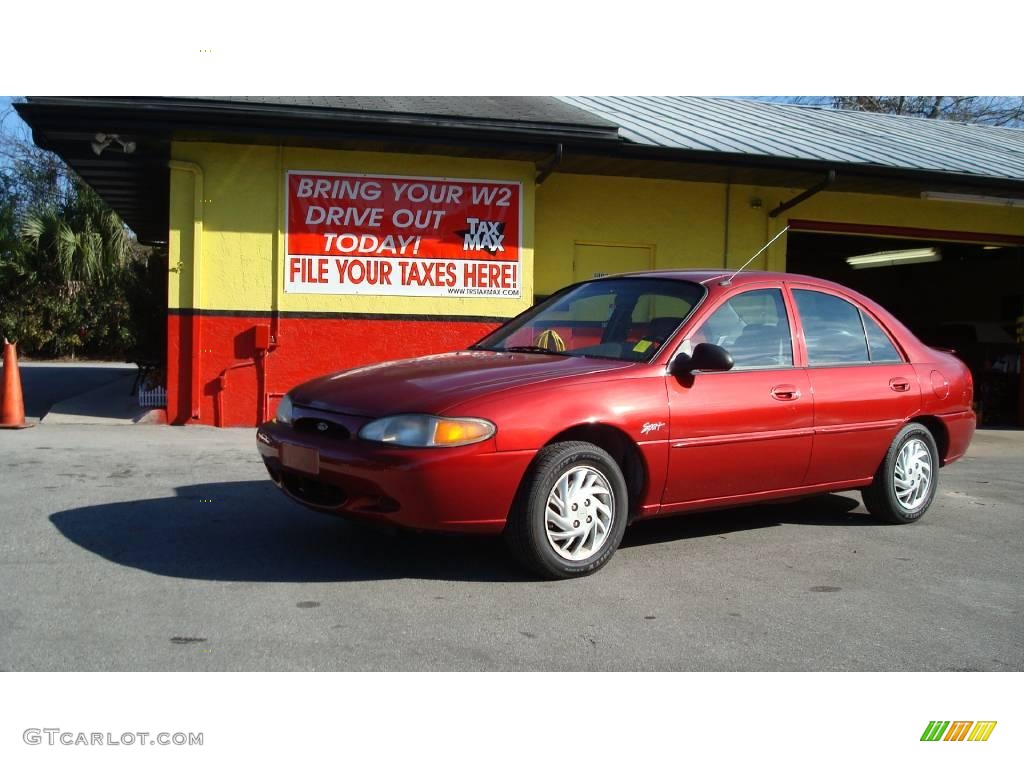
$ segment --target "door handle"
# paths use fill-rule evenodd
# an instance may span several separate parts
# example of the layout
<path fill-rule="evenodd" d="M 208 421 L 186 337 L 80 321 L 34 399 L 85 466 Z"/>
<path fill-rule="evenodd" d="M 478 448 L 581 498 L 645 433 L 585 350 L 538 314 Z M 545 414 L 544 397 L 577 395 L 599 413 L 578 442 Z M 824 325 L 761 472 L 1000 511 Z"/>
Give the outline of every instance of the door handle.
<path fill-rule="evenodd" d="M 799 399 L 801 395 L 799 389 L 791 385 L 779 385 L 771 388 L 770 393 L 773 398 L 780 401 L 791 401 Z"/>
<path fill-rule="evenodd" d="M 891 378 L 889 382 L 889 387 L 896 392 L 907 392 L 910 388 L 910 381 L 901 377 Z"/>

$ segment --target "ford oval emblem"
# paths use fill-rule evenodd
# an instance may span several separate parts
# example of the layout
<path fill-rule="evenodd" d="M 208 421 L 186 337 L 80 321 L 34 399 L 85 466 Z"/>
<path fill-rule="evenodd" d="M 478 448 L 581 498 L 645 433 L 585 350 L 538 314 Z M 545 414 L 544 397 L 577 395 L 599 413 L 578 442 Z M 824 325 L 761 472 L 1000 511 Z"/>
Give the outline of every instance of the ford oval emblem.
<path fill-rule="evenodd" d="M 329 427 L 328 423 L 322 421 L 317 423 L 317 430 L 322 432 L 327 431 Z"/>

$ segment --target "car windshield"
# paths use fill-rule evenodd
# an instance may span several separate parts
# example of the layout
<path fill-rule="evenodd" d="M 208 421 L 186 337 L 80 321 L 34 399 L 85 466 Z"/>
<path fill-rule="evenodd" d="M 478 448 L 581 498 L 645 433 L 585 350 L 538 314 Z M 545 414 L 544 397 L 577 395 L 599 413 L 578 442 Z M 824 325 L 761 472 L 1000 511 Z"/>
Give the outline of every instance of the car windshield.
<path fill-rule="evenodd" d="M 511 321 L 474 345 L 471 349 L 585 357 L 596 357 L 639 362 L 649 362 L 689 315 L 705 293 L 703 286 L 692 282 L 668 279 L 624 277 L 598 280 L 569 287 Z"/>

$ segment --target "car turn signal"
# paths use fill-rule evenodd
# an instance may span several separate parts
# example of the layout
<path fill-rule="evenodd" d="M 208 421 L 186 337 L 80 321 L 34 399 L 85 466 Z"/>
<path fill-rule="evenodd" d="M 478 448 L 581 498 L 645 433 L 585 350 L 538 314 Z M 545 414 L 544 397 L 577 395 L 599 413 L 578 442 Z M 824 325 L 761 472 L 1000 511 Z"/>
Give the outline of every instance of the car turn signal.
<path fill-rule="evenodd" d="M 492 435 L 494 430 L 492 426 L 482 421 L 442 419 L 437 422 L 434 438 L 434 445 L 462 445 L 486 439 Z"/>

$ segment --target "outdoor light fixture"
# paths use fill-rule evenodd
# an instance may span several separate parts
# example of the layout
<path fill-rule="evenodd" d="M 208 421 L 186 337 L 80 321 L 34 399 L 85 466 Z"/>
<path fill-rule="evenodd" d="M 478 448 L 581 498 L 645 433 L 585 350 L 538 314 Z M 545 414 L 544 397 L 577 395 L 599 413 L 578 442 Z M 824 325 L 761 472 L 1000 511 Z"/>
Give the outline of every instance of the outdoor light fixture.
<path fill-rule="evenodd" d="M 125 154 L 132 154 L 136 148 L 136 142 L 123 140 L 118 134 L 111 134 L 97 133 L 91 143 L 92 151 L 98 156 L 113 143 L 117 142 Z"/>
<path fill-rule="evenodd" d="M 941 260 L 941 256 L 935 248 L 923 248 L 917 249 L 886 251 L 863 255 L 847 257 L 845 262 L 854 269 L 863 269 L 902 265 L 914 263 L 921 263 L 936 262 Z"/>
<path fill-rule="evenodd" d="M 95 140 L 91 143 L 91 147 L 94 153 L 98 156 L 109 146 L 112 140 L 106 134 L 100 133 L 95 134 Z"/>
<path fill-rule="evenodd" d="M 952 193 L 929 191 L 921 192 L 921 198 L 925 200 L 933 200 L 957 202 L 1009 207 L 1024 207 L 1024 199 L 982 195 Z"/>

